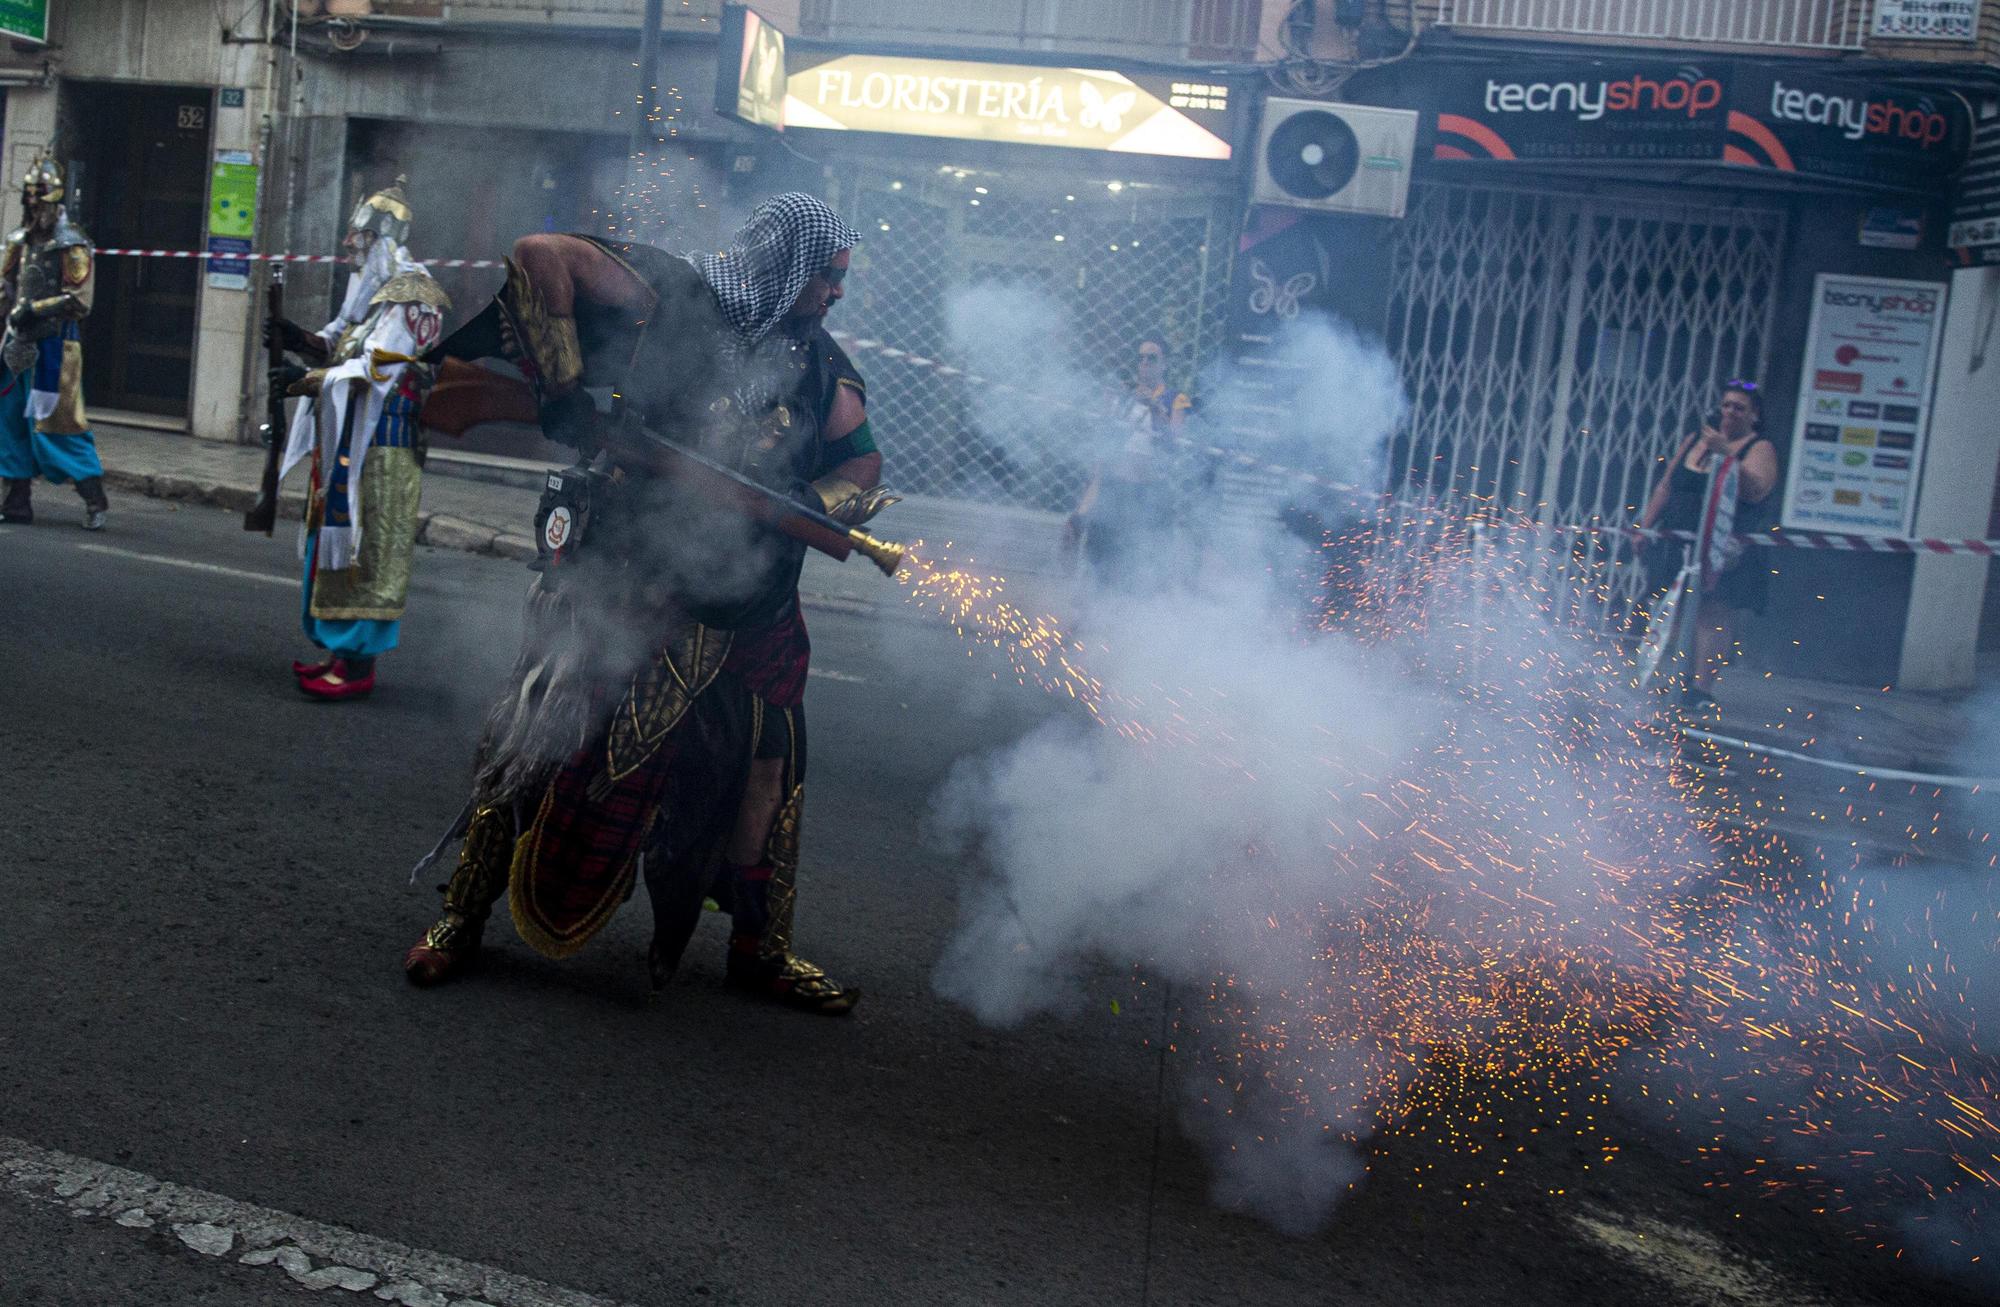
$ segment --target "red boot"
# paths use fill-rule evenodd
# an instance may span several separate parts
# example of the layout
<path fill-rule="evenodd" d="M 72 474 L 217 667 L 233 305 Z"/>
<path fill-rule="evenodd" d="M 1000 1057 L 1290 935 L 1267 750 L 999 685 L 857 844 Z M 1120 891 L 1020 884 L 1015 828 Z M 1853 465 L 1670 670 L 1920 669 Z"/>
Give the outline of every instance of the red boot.
<path fill-rule="evenodd" d="M 328 701 L 365 697 L 374 689 L 375 677 L 371 663 L 363 673 L 351 666 L 346 659 L 337 658 L 326 672 L 311 678 L 302 677 L 298 683 L 300 691 L 313 698 Z"/>
<path fill-rule="evenodd" d="M 405 954 L 403 965 L 407 977 L 413 984 L 423 987 L 435 986 L 463 972 L 479 952 L 485 918 L 471 919 L 448 907 L 443 917 Z"/>

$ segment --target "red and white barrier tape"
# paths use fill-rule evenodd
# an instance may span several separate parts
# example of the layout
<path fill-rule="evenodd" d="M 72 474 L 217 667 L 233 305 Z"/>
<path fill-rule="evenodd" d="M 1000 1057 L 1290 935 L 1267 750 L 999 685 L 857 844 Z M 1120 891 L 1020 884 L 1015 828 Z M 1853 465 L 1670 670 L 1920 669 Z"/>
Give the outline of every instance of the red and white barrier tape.
<path fill-rule="evenodd" d="M 1738 536 L 1745 543 L 1765 547 L 1888 553 L 1995 556 L 2000 553 L 2000 540 L 1862 536 L 1851 534 L 1788 530 Z M 1055 407 L 1084 411 L 1081 406 L 1037 395 L 1023 386 L 973 373 L 878 340 L 837 331 L 831 333 L 843 346 L 875 354 L 892 361 L 995 390 L 1039 398 Z M 1171 437 L 1180 448 L 1247 468 L 1254 468 L 1338 492 L 1374 497 L 1374 493 L 1305 470 L 1267 461 L 1245 451 L 1204 444 L 1181 437 Z M 97 248 L 96 255 L 201 260 L 217 259 L 256 262 L 327 264 L 346 262 L 346 255 L 265 254 L 111 248 Z M 1558 532 L 1570 534 L 1622 534 L 1638 540 L 1691 541 L 1696 533 L 1600 527 L 1557 527 Z M 477 259 L 418 260 L 430 268 L 494 268 L 505 266 L 501 260 Z"/>
<path fill-rule="evenodd" d="M 333 264 L 348 262 L 347 255 L 317 255 L 282 253 L 237 253 L 209 251 L 163 250 L 100 247 L 94 250 L 94 255 L 194 260 L 212 260 L 278 263 Z M 504 265 L 500 260 L 476 259 L 444 259 L 440 260 L 417 260 L 430 268 L 497 268 Z"/>
<path fill-rule="evenodd" d="M 1912 554 L 1973 555 L 1992 557 L 2000 554 L 2000 540 L 1911 537 L 1883 537 L 1798 530 L 1794 529 L 1738 535 L 1734 537 L 1750 545 L 1779 548 Z M 1575 534 L 1615 533 L 1641 540 L 1686 542 L 1696 539 L 1695 532 L 1593 527 L 1568 527 L 1555 530 Z"/>
<path fill-rule="evenodd" d="M 968 383 L 1034 399 L 1055 408 L 1101 418 L 1105 415 L 1069 401 L 1046 396 L 1025 387 L 974 373 L 890 345 L 885 342 L 834 329 L 829 333 L 845 348 L 876 354 L 892 361 L 932 372 L 943 378 L 961 378 Z M 1308 470 L 1275 463 L 1241 450 L 1203 444 L 1178 435 L 1167 438 L 1184 451 L 1199 453 L 1217 461 L 1261 470 L 1336 492 L 1370 498 L 1382 498 L 1381 494 L 1321 476 Z"/>
<path fill-rule="evenodd" d="M 1862 536 L 1853 534 L 1789 530 L 1736 536 L 1745 543 L 1764 547 L 1889 553 L 2000 556 L 2000 540 Z M 844 347 L 875 354 L 890 360 L 996 390 L 1035 397 L 1056 408 L 1088 413 L 1086 407 L 1036 394 L 1012 383 L 982 376 L 875 340 L 836 330 L 831 333 Z M 1378 494 L 1304 470 L 1271 462 L 1244 451 L 1203 444 L 1180 437 L 1171 438 L 1179 447 L 1246 468 L 1255 468 L 1331 490 L 1374 498 Z M 1559 526 L 1551 529 L 1562 534 L 1621 534 L 1635 539 L 1686 542 L 1696 540 L 1696 532 L 1649 530 L 1595 526 Z"/>

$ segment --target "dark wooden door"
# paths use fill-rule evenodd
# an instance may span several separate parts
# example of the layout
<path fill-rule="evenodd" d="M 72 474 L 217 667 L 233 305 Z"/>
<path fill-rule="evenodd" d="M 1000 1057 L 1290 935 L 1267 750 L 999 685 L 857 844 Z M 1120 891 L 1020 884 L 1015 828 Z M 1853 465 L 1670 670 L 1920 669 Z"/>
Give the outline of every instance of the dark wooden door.
<path fill-rule="evenodd" d="M 207 195 L 212 89 L 71 82 L 65 122 L 80 128 L 66 135 L 61 151 L 72 172 L 71 213 L 101 248 L 196 250 L 202 246 Z M 82 328 L 86 360 L 85 393 L 90 406 L 179 418 L 188 417 L 198 292 L 203 266 L 199 261 L 110 256 L 97 260 L 95 309 Z"/>

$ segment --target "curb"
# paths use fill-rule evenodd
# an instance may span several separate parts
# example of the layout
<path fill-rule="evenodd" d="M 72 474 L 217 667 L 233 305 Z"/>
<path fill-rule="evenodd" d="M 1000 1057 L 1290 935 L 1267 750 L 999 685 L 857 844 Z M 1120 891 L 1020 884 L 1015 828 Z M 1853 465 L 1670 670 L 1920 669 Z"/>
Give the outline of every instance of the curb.
<path fill-rule="evenodd" d="M 106 485 L 121 492 L 170 501 L 204 504 L 235 512 L 248 512 L 259 496 L 254 487 L 213 482 L 171 474 L 153 474 L 107 469 L 103 475 Z M 417 541 L 428 546 L 523 562 L 534 559 L 537 552 L 535 541 L 529 536 L 506 532 L 448 514 L 420 514 Z M 821 592 L 801 591 L 801 600 L 810 607 L 860 616 L 874 616 L 900 611 L 901 606 Z M 296 522 L 303 516 L 300 496 L 288 495 L 279 500 L 279 519 Z"/>
<path fill-rule="evenodd" d="M 107 469 L 103 475 L 106 485 L 120 491 L 157 499 L 204 504 L 236 512 L 248 512 L 258 499 L 256 487 L 205 481 L 171 474 L 151 474 Z M 522 561 L 531 560 L 537 552 L 533 538 L 442 514 L 420 513 L 416 541 L 435 547 Z M 278 514 L 281 520 L 298 521 L 303 516 L 300 496 L 288 495 L 279 499 Z"/>

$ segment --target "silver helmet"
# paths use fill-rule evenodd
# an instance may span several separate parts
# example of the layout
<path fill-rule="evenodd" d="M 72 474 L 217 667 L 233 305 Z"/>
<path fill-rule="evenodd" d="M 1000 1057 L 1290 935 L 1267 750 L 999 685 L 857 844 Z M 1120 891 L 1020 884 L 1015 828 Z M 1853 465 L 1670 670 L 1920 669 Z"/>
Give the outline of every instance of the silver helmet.
<path fill-rule="evenodd" d="M 350 232 L 370 232 L 379 237 L 385 237 L 400 246 L 406 244 L 411 224 L 412 216 L 403 188 L 407 183 L 407 176 L 399 175 L 391 186 L 369 195 L 358 203 L 349 223 Z"/>
<path fill-rule="evenodd" d="M 24 207 L 40 203 L 61 203 L 66 194 L 65 180 L 58 162 L 47 156 L 38 154 L 31 163 L 22 183 L 22 196 Z"/>

